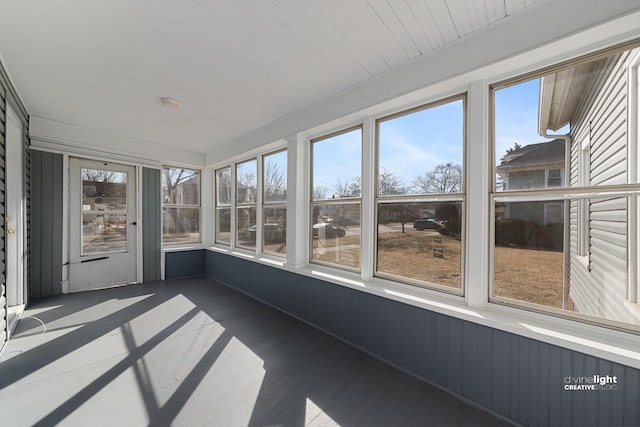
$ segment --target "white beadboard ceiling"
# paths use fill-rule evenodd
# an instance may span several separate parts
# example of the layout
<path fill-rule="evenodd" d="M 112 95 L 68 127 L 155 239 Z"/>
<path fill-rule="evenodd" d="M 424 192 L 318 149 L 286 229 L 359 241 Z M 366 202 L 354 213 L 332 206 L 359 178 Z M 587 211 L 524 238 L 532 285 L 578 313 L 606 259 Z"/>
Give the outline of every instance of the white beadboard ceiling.
<path fill-rule="evenodd" d="M 0 0 L 0 53 L 2 61 L 31 115 L 56 122 L 203 153 L 316 103 L 373 77 L 487 27 L 500 24 L 506 17 L 523 13 L 543 0 L 133 0 Z M 161 106 L 160 97 L 174 97 L 182 103 L 181 110 L 168 110 Z"/>

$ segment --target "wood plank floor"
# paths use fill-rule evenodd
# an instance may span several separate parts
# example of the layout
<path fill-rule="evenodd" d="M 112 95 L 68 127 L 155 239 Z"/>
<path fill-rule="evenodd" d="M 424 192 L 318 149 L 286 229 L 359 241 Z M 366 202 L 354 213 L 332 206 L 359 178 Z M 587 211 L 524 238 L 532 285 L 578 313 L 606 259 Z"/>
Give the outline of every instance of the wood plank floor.
<path fill-rule="evenodd" d="M 103 425 L 251 426 L 494 426 L 506 423 L 396 369 L 330 336 L 255 300 L 206 278 L 161 282 L 41 299 L 33 302 L 1 356 L 0 371 L 0 425 L 16 426 L 35 425 L 98 426 Z"/>

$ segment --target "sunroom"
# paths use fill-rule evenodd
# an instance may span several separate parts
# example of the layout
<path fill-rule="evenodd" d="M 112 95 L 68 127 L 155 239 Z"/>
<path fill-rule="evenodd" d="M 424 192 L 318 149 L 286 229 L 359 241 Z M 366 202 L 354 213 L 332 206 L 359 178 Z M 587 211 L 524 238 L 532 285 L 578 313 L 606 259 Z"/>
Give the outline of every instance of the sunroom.
<path fill-rule="evenodd" d="M 640 7 L 636 1 L 520 0 L 464 2 L 455 0 L 335 2 L 273 1 L 86 3 L 0 3 L 0 135 L 2 143 L 3 264 L 0 406 L 9 416 L 9 425 L 102 422 L 141 424 L 265 425 L 425 425 L 431 415 L 435 424 L 632 425 L 640 424 L 640 178 L 639 123 Z M 32 411 L 29 394 L 46 402 Z"/>

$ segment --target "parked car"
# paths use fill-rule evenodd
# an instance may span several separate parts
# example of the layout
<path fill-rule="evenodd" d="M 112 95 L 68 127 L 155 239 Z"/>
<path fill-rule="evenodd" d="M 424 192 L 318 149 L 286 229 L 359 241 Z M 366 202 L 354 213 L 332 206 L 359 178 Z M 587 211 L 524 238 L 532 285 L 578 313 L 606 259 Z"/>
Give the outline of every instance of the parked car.
<path fill-rule="evenodd" d="M 434 229 L 438 229 L 442 227 L 443 225 L 442 223 L 433 219 L 429 218 L 425 218 L 414 221 L 413 228 L 417 230 Z"/>
<path fill-rule="evenodd" d="M 286 239 L 286 231 L 282 225 L 275 223 L 265 223 L 263 230 L 263 237 L 264 243 L 275 243 L 284 242 Z M 256 232 L 257 226 L 253 225 L 247 229 L 248 231 L 248 240 L 255 242 L 256 240 Z"/>
<path fill-rule="evenodd" d="M 338 227 L 331 223 L 318 223 L 313 225 L 313 237 L 317 238 L 320 236 L 324 238 L 329 238 L 344 237 L 346 233 L 346 230 L 340 227 Z"/>

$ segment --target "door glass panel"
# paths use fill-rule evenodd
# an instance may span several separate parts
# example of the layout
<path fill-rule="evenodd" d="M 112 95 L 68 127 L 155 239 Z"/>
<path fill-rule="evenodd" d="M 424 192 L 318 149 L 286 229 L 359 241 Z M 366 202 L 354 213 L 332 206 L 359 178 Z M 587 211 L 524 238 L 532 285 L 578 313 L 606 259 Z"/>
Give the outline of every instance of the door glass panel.
<path fill-rule="evenodd" d="M 84 168 L 81 170 L 82 176 L 82 255 L 110 252 L 127 252 L 127 173 L 114 171 Z"/>

